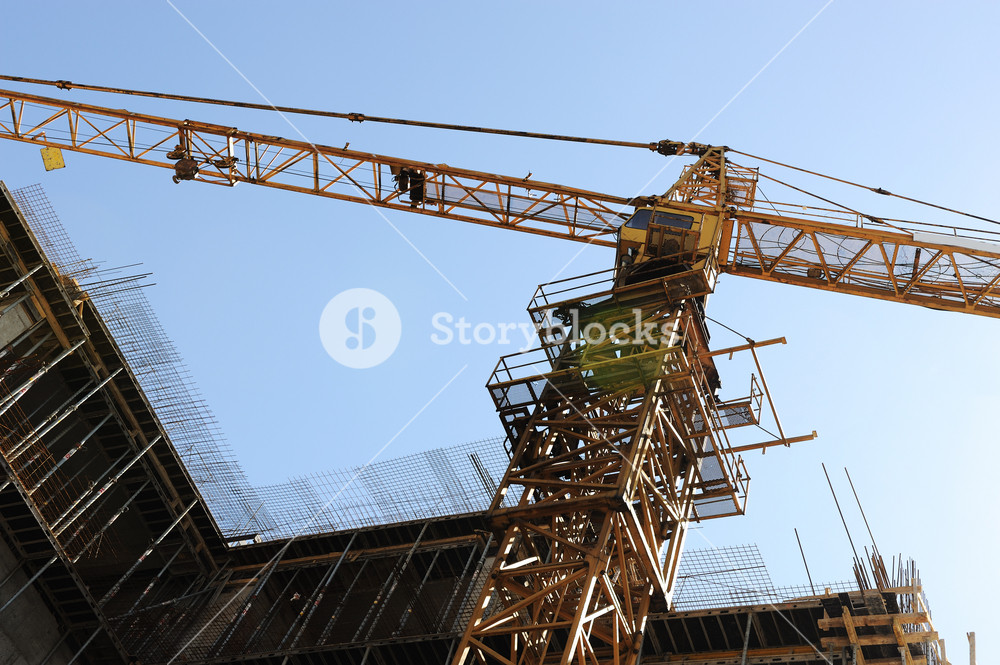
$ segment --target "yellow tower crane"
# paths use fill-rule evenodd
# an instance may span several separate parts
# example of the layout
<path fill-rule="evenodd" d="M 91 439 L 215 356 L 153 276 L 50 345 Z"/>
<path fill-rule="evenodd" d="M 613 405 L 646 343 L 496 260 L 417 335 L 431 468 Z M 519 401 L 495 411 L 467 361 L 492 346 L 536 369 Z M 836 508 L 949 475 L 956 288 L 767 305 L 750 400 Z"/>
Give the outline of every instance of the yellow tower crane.
<path fill-rule="evenodd" d="M 633 198 L 258 134 L 213 124 L 154 116 L 0 90 L 0 137 L 35 144 L 48 151 L 63 149 L 170 169 L 176 182 L 189 180 L 231 186 L 241 182 L 615 248 L 615 263 L 607 271 L 540 287 L 528 310 L 541 335 L 541 348 L 501 358 L 488 386 L 508 435 L 512 458 L 488 513 L 499 543 L 491 573 L 482 586 L 453 662 L 516 665 L 581 663 L 627 665 L 636 663 L 651 602 L 669 602 L 688 526 L 692 521 L 743 513 L 748 479 L 740 452 L 812 438 L 778 436 L 773 440 L 745 446 L 731 446 L 726 431 L 756 421 L 766 382 L 744 399 L 722 401 L 713 357 L 741 350 L 753 351 L 765 342 L 712 351 L 708 346 L 704 307 L 721 273 L 993 317 L 1000 316 L 1000 235 L 966 229 L 878 219 L 844 208 L 810 208 L 757 200 L 760 170 L 732 163 L 728 147 L 666 141 L 645 144 L 543 136 L 641 148 L 695 159 L 665 194 Z M 529 136 L 540 135 L 320 112 L 357 121 L 370 120 Z M 578 332 L 592 323 L 618 333 L 594 339 Z M 47 81 L 62 88 L 77 87 L 132 94 L 138 92 Z M 140 93 L 213 104 L 218 100 Z"/>

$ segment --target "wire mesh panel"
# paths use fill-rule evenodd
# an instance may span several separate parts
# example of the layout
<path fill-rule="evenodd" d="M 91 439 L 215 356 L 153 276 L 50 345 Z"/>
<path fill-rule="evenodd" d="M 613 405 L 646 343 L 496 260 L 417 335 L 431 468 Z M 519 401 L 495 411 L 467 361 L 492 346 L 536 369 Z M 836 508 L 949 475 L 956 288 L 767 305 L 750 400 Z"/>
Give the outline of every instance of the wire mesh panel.
<path fill-rule="evenodd" d="M 258 487 L 258 495 L 275 525 L 259 534 L 263 540 L 273 540 L 298 535 L 417 520 L 441 516 L 486 511 L 509 462 L 500 437 L 441 448 L 364 465 L 306 475 L 281 483 Z M 507 496 L 504 505 L 513 505 L 517 496 Z"/>
<path fill-rule="evenodd" d="M 828 588 L 835 592 L 857 591 L 857 584 L 844 582 L 817 584 L 814 591 L 810 586 L 797 586 L 775 587 L 756 544 L 736 546 L 685 550 L 681 559 L 672 609 L 679 611 L 752 605 L 767 605 L 822 593 Z"/>
<path fill-rule="evenodd" d="M 89 259 L 81 259 L 40 185 L 31 185 L 11 192 L 48 260 L 58 269 L 70 291 L 88 294 L 158 417 L 193 481 L 205 498 L 223 535 L 229 538 L 259 536 L 264 540 L 487 510 L 509 461 L 499 437 L 350 468 L 312 474 L 257 488 L 250 484 L 233 452 L 143 292 L 143 275 L 125 275 L 121 269 L 103 269 Z M 507 496 L 506 502 L 515 502 L 518 496 Z"/>
<path fill-rule="evenodd" d="M 30 185 L 11 193 L 49 261 L 55 265 L 63 277 L 78 282 L 71 287 L 87 293 L 121 351 L 195 483 L 207 502 L 222 533 L 228 537 L 272 528 L 274 523 L 265 510 L 260 509 L 260 502 L 239 465 L 230 446 L 223 438 L 213 414 L 198 392 L 172 342 L 166 335 L 141 288 L 141 276 L 121 276 L 117 270 L 103 270 L 88 259 L 81 259 L 40 185 Z"/>

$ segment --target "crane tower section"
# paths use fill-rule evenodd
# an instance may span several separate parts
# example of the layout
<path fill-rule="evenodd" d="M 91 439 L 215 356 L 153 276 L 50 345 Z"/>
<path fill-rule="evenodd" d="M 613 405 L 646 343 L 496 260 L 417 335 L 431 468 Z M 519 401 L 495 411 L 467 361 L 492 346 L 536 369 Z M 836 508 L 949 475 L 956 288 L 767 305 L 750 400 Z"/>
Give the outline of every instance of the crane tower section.
<path fill-rule="evenodd" d="M 740 456 L 732 450 L 725 432 L 727 428 L 757 423 L 752 396 L 726 404 L 719 396 L 720 383 L 704 322 L 704 299 L 713 288 L 718 270 L 715 254 L 726 204 L 723 151 L 714 148 L 689 169 L 661 203 L 637 209 L 620 233 L 617 269 L 596 293 L 593 275 L 539 288 L 529 310 L 543 341 L 539 349 L 502 358 L 488 385 L 514 451 L 489 513 L 499 540 L 498 552 L 455 657 L 454 664 L 636 663 L 651 602 L 668 606 L 689 522 L 743 512 L 749 478 Z M 520 497 L 511 507 L 509 494 Z"/>

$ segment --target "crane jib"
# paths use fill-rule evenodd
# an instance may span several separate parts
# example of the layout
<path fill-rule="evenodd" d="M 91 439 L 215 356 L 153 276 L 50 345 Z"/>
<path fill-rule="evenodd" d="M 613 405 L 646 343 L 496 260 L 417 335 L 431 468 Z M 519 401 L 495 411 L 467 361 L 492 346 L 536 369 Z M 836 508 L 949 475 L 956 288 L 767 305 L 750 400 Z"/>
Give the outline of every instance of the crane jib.
<path fill-rule="evenodd" d="M 230 186 L 242 182 L 465 221 L 606 246 L 614 246 L 613 234 L 631 212 L 630 199 L 556 184 L 398 158 L 247 132 L 219 125 L 140 114 L 0 90 L 0 137 L 175 170 L 175 181 L 191 179 Z M 413 188 L 398 189 L 392 172 L 401 168 L 421 173 L 423 192 L 415 198 Z"/>
<path fill-rule="evenodd" d="M 788 218 L 780 221 L 738 215 L 732 222 L 730 240 L 720 253 L 720 272 L 900 302 L 906 302 L 939 309 L 1000 317 L 1000 245 L 986 241 L 921 232 L 903 233 L 830 224 L 820 224 Z"/>
<path fill-rule="evenodd" d="M 359 203 L 615 248 L 617 230 L 629 217 L 635 204 L 647 202 L 561 185 L 361 152 L 243 131 L 219 125 L 147 115 L 0 90 L 0 137 L 174 170 L 176 180 L 191 179 L 230 186 L 243 182 Z M 801 220 L 791 215 L 764 215 L 755 210 L 751 192 L 727 212 L 727 230 L 719 242 L 719 268 L 721 272 L 989 316 L 999 316 L 1000 246 L 988 241 L 914 233 L 908 235 L 838 223 Z M 418 175 L 402 186 L 397 176 L 402 168 Z M 729 176 L 730 189 L 738 179 Z"/>

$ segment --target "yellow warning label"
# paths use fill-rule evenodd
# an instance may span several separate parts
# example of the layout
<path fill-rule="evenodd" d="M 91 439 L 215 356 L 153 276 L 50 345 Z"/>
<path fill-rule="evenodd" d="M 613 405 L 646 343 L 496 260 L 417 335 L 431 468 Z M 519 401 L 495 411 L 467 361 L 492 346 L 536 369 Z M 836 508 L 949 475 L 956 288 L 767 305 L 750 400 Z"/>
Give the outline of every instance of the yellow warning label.
<path fill-rule="evenodd" d="M 61 149 L 54 147 L 45 147 L 40 150 L 46 172 L 56 169 L 65 168 L 65 163 Z"/>

